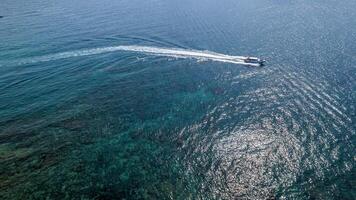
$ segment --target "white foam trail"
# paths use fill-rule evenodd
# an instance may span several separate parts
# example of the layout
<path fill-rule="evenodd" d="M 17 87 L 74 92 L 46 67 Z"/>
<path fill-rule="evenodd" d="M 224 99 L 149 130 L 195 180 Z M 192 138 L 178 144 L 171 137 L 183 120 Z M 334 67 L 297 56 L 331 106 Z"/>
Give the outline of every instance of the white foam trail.
<path fill-rule="evenodd" d="M 191 58 L 201 60 L 208 60 L 222 62 L 244 65 L 253 66 L 260 66 L 257 64 L 246 63 L 242 61 L 248 57 L 227 55 L 209 51 L 203 51 L 187 49 L 171 48 L 166 48 L 146 46 L 140 46 L 133 45 L 129 46 L 116 46 L 99 48 L 89 49 L 67 52 L 59 53 L 26 59 L 16 63 L 21 64 L 28 64 L 40 62 L 52 61 L 62 59 L 75 57 L 92 55 L 112 52 L 119 51 L 126 51 L 135 52 L 153 55 L 160 56 L 180 58 Z"/>

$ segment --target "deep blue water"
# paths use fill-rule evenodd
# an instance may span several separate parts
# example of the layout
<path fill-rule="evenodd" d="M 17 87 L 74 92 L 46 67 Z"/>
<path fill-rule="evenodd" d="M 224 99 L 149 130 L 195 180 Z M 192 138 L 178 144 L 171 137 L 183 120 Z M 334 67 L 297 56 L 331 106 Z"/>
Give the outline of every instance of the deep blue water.
<path fill-rule="evenodd" d="M 0 0 L 0 65 L 0 199 L 275 199 L 356 199 L 355 139 L 356 103 L 356 0 L 299 0 L 295 1 L 267 0 L 189 0 L 101 0 L 61 0 Z M 166 49 L 209 54 L 248 55 L 264 58 L 269 62 L 265 67 L 251 67 L 199 57 L 167 54 Z M 110 48 L 133 47 L 156 48 L 155 52 L 123 50 L 110 51 Z"/>

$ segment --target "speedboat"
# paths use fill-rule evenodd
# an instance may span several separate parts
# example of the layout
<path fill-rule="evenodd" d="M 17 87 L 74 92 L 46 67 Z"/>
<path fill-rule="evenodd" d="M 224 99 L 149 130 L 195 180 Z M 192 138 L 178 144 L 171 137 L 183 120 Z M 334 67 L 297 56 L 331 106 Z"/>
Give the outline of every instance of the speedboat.
<path fill-rule="evenodd" d="M 264 65 L 266 61 L 262 59 L 260 59 L 256 57 L 248 57 L 243 60 L 243 61 L 248 64 L 251 64 L 255 66 L 257 64 L 259 66 L 264 66 Z"/>

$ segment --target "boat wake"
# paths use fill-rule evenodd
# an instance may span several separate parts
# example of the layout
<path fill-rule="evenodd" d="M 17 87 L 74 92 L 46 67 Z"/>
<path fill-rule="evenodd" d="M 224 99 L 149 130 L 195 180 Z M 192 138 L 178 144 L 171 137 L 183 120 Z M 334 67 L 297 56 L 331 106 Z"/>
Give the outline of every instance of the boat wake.
<path fill-rule="evenodd" d="M 209 51 L 194 50 L 190 49 L 174 48 L 169 48 L 146 46 L 129 45 L 127 46 L 117 46 L 97 48 L 66 52 L 36 57 L 31 58 L 22 60 L 17 62 L 17 64 L 30 64 L 34 63 L 52 61 L 61 59 L 65 59 L 74 57 L 85 56 L 107 53 L 119 51 L 123 51 L 134 52 L 152 55 L 157 56 L 171 57 L 178 58 L 188 58 L 200 60 L 207 60 L 221 62 L 243 65 L 252 66 L 259 66 L 259 64 L 253 63 L 246 63 L 245 60 L 249 57 L 227 55 Z"/>

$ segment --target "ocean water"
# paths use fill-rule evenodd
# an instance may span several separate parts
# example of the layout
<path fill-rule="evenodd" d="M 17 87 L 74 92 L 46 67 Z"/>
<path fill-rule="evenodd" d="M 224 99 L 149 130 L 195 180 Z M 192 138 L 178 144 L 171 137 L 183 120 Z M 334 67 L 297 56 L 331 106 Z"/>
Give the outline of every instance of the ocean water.
<path fill-rule="evenodd" d="M 315 0 L 224 0 L 220 1 L 204 0 L 101 0 L 61 0 L 0 0 L 0 58 L 0 199 L 356 199 L 355 144 L 356 122 L 356 0 Z M 254 56 L 266 59 L 268 64 L 263 67 L 249 67 L 235 61 L 236 56 Z"/>

